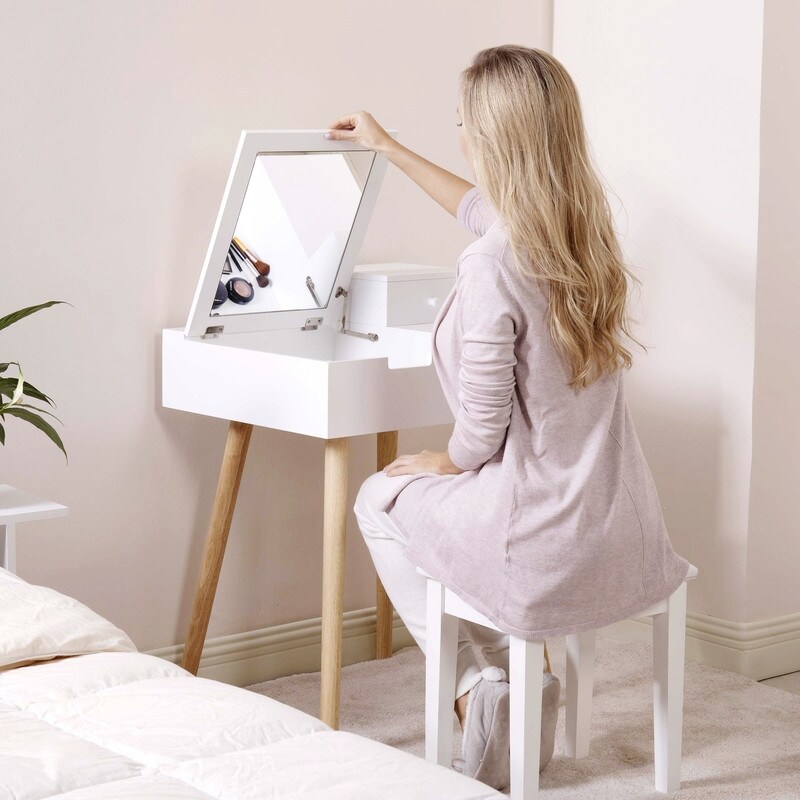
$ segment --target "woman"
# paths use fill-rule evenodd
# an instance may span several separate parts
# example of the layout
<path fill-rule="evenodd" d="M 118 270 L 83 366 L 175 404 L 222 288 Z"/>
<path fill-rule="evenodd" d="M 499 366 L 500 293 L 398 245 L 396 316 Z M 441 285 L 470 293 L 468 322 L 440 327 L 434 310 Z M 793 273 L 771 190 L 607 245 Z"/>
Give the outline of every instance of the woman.
<path fill-rule="evenodd" d="M 446 451 L 402 455 L 362 485 L 354 508 L 379 576 L 395 607 L 424 653 L 426 580 L 415 571 L 419 565 L 490 619 L 504 635 L 465 623 L 461 625 L 455 709 L 463 727 L 470 700 L 484 677 L 471 646 L 477 644 L 489 664 L 508 670 L 508 633 L 527 639 L 558 637 L 626 619 L 672 593 L 686 577 L 690 563 L 673 552 L 662 516 L 658 495 L 624 399 L 624 372 L 633 362 L 621 338 L 630 337 L 626 314 L 628 279 L 636 280 L 624 263 L 602 186 L 590 162 L 577 90 L 561 63 L 546 52 L 514 45 L 481 50 L 462 74 L 460 94 L 460 145 L 476 177 L 476 187 L 397 144 L 365 111 L 333 123 L 329 138 L 353 141 L 383 154 L 479 238 L 460 255 L 455 288 L 441 306 L 433 326 L 433 361 L 456 422 Z"/>

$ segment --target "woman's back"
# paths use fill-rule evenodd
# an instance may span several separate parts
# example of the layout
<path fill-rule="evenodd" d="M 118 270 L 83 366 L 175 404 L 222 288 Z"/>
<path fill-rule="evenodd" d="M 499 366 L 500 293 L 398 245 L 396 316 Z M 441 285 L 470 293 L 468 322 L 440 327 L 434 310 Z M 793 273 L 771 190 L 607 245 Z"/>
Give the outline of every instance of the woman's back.
<path fill-rule="evenodd" d="M 517 270 L 502 223 L 476 187 L 463 196 L 457 219 L 479 237 L 459 258 L 457 283 L 434 322 L 434 362 L 456 422 L 448 449 L 453 463 L 466 471 L 456 475 L 419 474 L 399 477 L 383 506 L 409 536 L 407 556 L 473 604 L 503 630 L 530 639 L 599 627 L 631 616 L 672 592 L 684 580 L 689 563 L 672 551 L 652 477 L 643 455 L 624 398 L 623 371 L 605 375 L 582 390 L 570 387 L 570 368 L 554 345 L 546 321 L 548 298 L 538 283 Z"/>

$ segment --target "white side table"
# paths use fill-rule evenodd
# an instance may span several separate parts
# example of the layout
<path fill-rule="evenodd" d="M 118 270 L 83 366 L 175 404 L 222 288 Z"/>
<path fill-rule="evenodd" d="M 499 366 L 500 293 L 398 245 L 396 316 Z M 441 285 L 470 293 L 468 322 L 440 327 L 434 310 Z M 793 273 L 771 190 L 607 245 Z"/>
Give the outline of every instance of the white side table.
<path fill-rule="evenodd" d="M 15 574 L 16 570 L 16 557 L 15 528 L 17 523 L 66 516 L 69 510 L 66 506 L 51 501 L 45 500 L 6 484 L 0 484 L 0 566 Z"/>

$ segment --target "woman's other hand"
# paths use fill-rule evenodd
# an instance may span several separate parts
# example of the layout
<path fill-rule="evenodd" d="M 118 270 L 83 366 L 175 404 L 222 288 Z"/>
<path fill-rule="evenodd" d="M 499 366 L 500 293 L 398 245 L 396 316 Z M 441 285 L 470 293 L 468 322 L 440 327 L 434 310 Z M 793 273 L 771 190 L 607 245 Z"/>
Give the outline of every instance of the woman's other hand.
<path fill-rule="evenodd" d="M 447 452 L 435 452 L 424 450 L 420 454 L 402 455 L 386 466 L 383 471 L 388 476 L 394 476 L 430 472 L 443 475 L 450 474 L 459 474 L 464 471 L 453 464 Z"/>
<path fill-rule="evenodd" d="M 352 114 L 339 118 L 330 126 L 331 130 L 323 136 L 328 139 L 350 141 L 377 152 L 386 152 L 395 141 L 377 121 L 367 111 L 359 111 Z"/>

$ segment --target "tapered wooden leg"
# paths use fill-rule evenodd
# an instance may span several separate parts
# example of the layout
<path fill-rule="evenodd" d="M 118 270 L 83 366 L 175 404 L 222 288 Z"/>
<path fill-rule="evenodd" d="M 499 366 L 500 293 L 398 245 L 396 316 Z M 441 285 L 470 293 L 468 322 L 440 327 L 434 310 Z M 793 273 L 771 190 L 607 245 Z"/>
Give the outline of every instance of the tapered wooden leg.
<path fill-rule="evenodd" d="M 392 651 L 393 607 L 379 577 L 376 580 L 376 659 L 390 658 Z M 377 433 L 377 470 L 379 471 L 397 458 L 398 431 L 388 431 Z"/>
<path fill-rule="evenodd" d="M 201 571 L 195 594 L 191 619 L 183 656 L 183 667 L 193 674 L 197 674 L 232 519 L 253 426 L 231 420 L 229 427 L 204 553 Z"/>
<path fill-rule="evenodd" d="M 347 501 L 348 438 L 326 439 L 325 450 L 323 543 L 322 616 L 321 647 L 321 720 L 333 728 L 338 730 L 340 705 L 341 656 L 345 542 Z"/>

